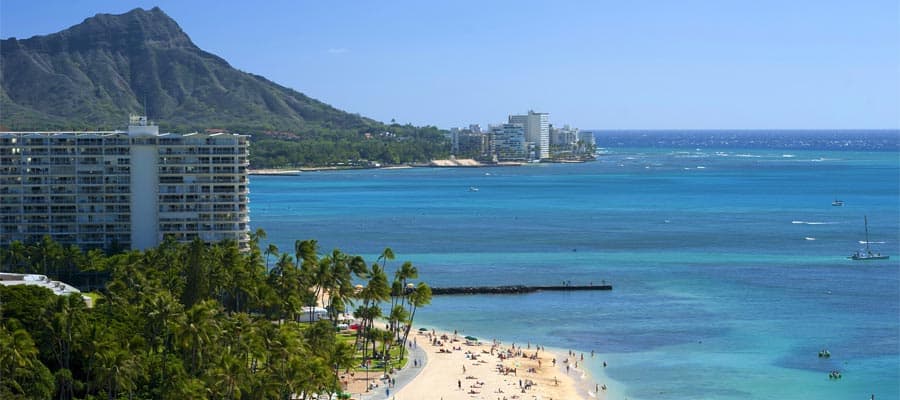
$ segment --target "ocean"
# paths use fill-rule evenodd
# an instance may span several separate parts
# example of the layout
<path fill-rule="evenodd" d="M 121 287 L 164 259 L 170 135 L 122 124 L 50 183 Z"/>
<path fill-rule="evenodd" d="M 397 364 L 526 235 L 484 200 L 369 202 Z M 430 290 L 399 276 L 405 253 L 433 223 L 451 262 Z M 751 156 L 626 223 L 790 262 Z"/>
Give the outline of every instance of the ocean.
<path fill-rule="evenodd" d="M 418 266 L 421 279 L 434 286 L 534 284 L 538 285 L 611 283 L 613 291 L 581 292 L 546 292 L 522 295 L 435 296 L 431 305 L 418 311 L 417 323 L 486 338 L 542 345 L 585 354 L 585 387 L 606 383 L 609 399 L 840 399 L 900 399 L 900 155 L 897 132 L 872 137 L 850 135 L 850 141 L 822 132 L 752 135 L 658 132 L 647 134 L 597 135 L 604 152 L 596 162 L 465 169 L 380 169 L 303 173 L 298 176 L 255 176 L 251 177 L 251 224 L 268 232 L 267 241 L 291 253 L 295 239 L 317 239 L 323 253 L 335 248 L 374 260 L 384 247 L 391 247 L 397 256 L 394 267 L 407 260 Z M 846 258 L 865 244 L 864 216 L 868 218 L 871 247 L 892 257 L 883 261 L 853 261 Z M 828 379 L 832 370 L 841 371 L 841 379 Z M 818 358 L 822 349 L 830 351 L 831 358 Z"/>

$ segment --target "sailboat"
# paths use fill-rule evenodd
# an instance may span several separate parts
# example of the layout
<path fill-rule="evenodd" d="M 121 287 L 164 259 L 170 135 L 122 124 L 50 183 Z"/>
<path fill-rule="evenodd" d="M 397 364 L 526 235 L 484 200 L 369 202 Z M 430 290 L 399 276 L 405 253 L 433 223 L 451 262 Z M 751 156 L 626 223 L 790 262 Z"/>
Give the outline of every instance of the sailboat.
<path fill-rule="evenodd" d="M 882 260 L 889 259 L 889 255 L 883 255 L 879 253 L 873 253 L 869 245 L 868 226 L 867 221 L 867 217 L 864 215 L 866 240 L 865 239 L 866 248 L 864 252 L 860 251 L 857 251 L 852 255 L 849 258 L 853 260 Z"/>

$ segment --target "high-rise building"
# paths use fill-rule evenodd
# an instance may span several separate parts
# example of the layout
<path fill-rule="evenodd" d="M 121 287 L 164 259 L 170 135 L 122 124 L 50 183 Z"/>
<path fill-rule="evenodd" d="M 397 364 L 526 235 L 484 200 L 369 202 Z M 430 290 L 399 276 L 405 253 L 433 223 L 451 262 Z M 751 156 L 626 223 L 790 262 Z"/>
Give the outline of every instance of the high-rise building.
<path fill-rule="evenodd" d="M 509 124 L 520 124 L 524 127 L 525 135 L 525 140 L 537 147 L 539 153 L 538 157 L 541 159 L 546 159 L 550 157 L 550 134 L 549 113 L 536 113 L 530 110 L 526 115 L 509 115 L 508 120 Z"/>
<path fill-rule="evenodd" d="M 593 131 L 581 131 L 577 133 L 578 141 L 582 142 L 587 145 L 594 146 L 596 145 L 596 141 L 595 136 Z"/>
<path fill-rule="evenodd" d="M 572 128 L 568 125 L 564 125 L 563 128 L 557 129 L 551 125 L 550 129 L 551 135 L 551 146 L 568 147 L 573 147 L 578 140 L 579 131 L 578 128 Z"/>
<path fill-rule="evenodd" d="M 0 247 L 13 241 L 34 242 L 46 235 L 63 244 L 74 244 L 86 248 L 123 248 L 144 249 L 158 245 L 166 235 L 172 235 L 178 241 L 189 241 L 198 238 L 211 243 L 233 238 L 243 248 L 247 248 L 249 238 L 248 135 L 223 133 L 159 134 L 158 126 L 148 123 L 146 117 L 132 116 L 127 131 L 61 132 L 0 132 Z"/>
<path fill-rule="evenodd" d="M 521 124 L 510 124 L 495 125 L 490 126 L 490 135 L 491 153 L 496 157 L 498 161 L 524 161 L 526 158 L 527 147 L 524 128 Z"/>

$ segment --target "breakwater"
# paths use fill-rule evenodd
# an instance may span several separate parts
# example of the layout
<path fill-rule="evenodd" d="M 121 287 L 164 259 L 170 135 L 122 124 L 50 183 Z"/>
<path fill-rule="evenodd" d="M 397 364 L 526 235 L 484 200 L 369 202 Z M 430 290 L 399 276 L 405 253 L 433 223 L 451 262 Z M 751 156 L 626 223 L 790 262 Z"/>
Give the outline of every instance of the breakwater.
<path fill-rule="evenodd" d="M 531 293 L 541 291 L 587 291 L 612 290 L 612 285 L 608 284 L 600 285 L 568 285 L 546 286 L 532 286 L 520 285 L 498 286 L 460 287 L 431 288 L 433 295 L 453 295 L 476 294 L 520 294 Z"/>

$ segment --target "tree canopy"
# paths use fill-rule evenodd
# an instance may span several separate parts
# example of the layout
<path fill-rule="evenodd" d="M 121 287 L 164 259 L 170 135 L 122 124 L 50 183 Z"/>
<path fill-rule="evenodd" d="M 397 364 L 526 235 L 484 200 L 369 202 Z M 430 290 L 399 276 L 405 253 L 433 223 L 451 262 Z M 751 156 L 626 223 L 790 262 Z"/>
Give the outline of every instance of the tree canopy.
<path fill-rule="evenodd" d="M 297 241 L 296 258 L 278 252 L 277 247 L 260 245 L 266 234 L 260 230 L 251 235 L 251 251 L 241 253 L 233 240 L 211 245 L 198 241 L 182 244 L 168 238 L 157 248 L 108 255 L 96 252 L 84 253 L 77 248 L 64 249 L 48 239 L 34 244 L 15 243 L 0 249 L 0 264 L 13 266 L 14 272 L 40 272 L 54 277 L 59 270 L 108 272 L 109 278 L 93 308 L 87 308 L 80 296 L 56 296 L 49 289 L 33 286 L 0 286 L 0 346 L 0 398 L 21 399 L 183 399 L 286 399 L 342 392 L 339 371 L 363 366 L 371 356 L 369 345 L 382 344 L 381 361 L 393 345 L 400 349 L 416 309 L 430 301 L 430 290 L 423 282 L 393 306 L 408 305 L 409 312 L 400 312 L 394 330 L 387 335 L 370 328 L 375 317 L 394 313 L 381 311 L 391 293 L 384 262 L 367 265 L 365 260 L 337 249 L 321 255 L 314 240 Z M 356 343 L 352 336 L 335 334 L 341 314 L 353 311 L 363 322 Z M 310 323 L 298 323 L 304 306 L 326 304 L 329 317 Z M 411 264 L 405 264 L 393 275 L 410 279 Z M 402 358 L 390 360 L 392 367 L 402 365 Z M 327 292 L 327 303 L 315 301 Z"/>

